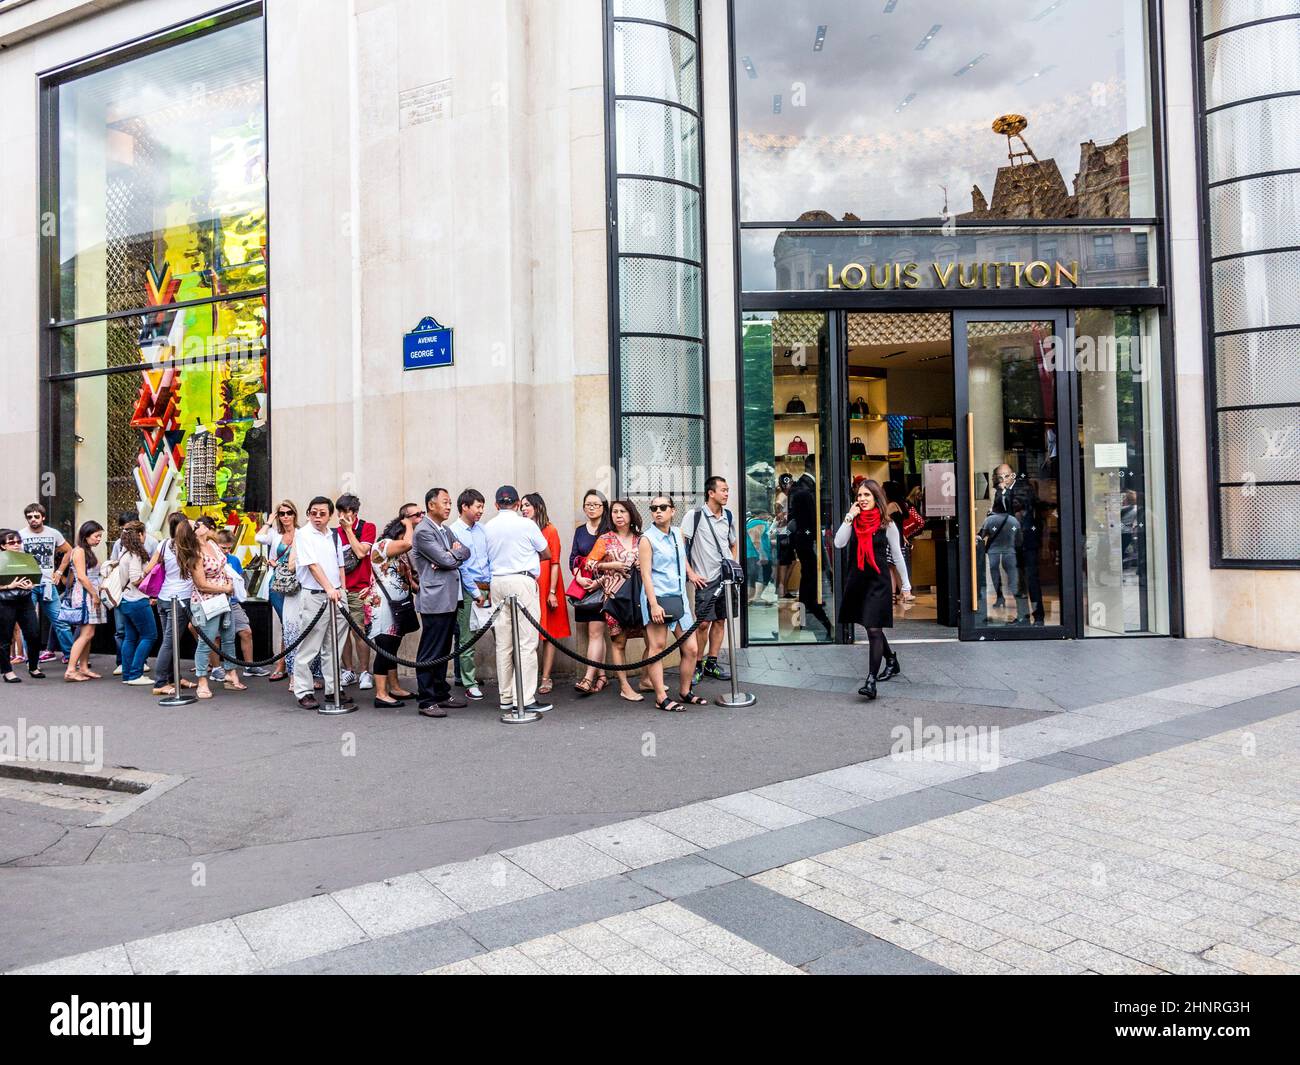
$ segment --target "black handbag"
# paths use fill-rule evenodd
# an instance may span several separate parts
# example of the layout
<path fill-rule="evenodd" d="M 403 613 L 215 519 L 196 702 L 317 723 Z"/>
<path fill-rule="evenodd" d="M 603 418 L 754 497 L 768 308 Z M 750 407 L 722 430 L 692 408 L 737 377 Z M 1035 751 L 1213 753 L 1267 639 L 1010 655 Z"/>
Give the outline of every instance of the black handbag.
<path fill-rule="evenodd" d="M 852 458 L 866 459 L 867 455 L 866 447 L 860 437 L 854 437 L 850 444 L 849 451 Z"/>
<path fill-rule="evenodd" d="M 851 406 L 850 413 L 851 417 L 866 417 L 870 413 L 866 398 L 859 396 L 854 401 Z"/>
<path fill-rule="evenodd" d="M 621 629 L 638 628 L 641 623 L 640 601 L 641 583 L 639 568 L 634 568 L 616 594 L 604 600 L 603 612 L 614 620 Z"/>
<path fill-rule="evenodd" d="M 602 584 L 596 583 L 582 598 L 574 602 L 574 617 L 577 622 L 593 622 L 603 620 L 603 611 L 605 600 L 605 594 Z"/>
<path fill-rule="evenodd" d="M 786 414 L 802 414 L 806 413 L 806 406 L 800 397 L 794 396 L 787 403 L 785 410 Z"/>

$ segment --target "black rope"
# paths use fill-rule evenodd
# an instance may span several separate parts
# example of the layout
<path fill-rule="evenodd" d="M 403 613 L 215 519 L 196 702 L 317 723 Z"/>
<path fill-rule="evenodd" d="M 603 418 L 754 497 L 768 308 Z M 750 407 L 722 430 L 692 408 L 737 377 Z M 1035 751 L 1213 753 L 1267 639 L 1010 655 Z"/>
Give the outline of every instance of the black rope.
<path fill-rule="evenodd" d="M 523 605 L 519 603 L 518 610 L 538 632 L 542 639 L 549 643 L 571 659 L 585 666 L 616 673 L 621 672 L 632 672 L 664 659 L 693 635 L 704 621 L 697 618 L 694 624 L 674 642 L 658 653 L 641 661 L 621 664 L 605 663 L 587 658 L 570 649 L 558 641 L 545 631 L 536 619 L 531 616 Z"/>
<path fill-rule="evenodd" d="M 196 637 L 223 660 L 237 667 L 246 669 L 271 665 L 294 652 L 320 620 L 328 607 L 328 602 L 325 602 L 315 616 L 301 632 L 297 638 L 272 657 L 253 661 L 245 661 L 225 655 L 202 631 L 198 624 L 193 624 Z M 183 621 L 187 625 L 193 623 L 193 613 L 181 602 L 177 600 L 177 609 L 184 611 Z"/>
<path fill-rule="evenodd" d="M 498 605 L 481 629 L 464 644 L 458 647 L 454 646 L 452 651 L 446 655 L 423 662 L 406 660 L 385 650 L 376 644 L 353 619 L 348 611 L 343 611 L 344 618 L 355 635 L 374 651 L 406 667 L 418 670 L 425 670 L 448 662 L 473 647 L 488 631 L 505 604 Z"/>

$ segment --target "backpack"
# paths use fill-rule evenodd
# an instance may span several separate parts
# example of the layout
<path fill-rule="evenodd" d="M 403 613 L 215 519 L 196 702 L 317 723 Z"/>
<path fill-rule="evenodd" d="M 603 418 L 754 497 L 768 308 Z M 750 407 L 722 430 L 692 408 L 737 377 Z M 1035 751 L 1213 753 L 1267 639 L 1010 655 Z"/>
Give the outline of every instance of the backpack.
<path fill-rule="evenodd" d="M 110 609 L 116 609 L 119 604 L 128 585 L 127 571 L 122 565 L 122 559 L 105 562 L 101 571 L 101 578 L 98 591 L 100 599 L 104 606 Z"/>

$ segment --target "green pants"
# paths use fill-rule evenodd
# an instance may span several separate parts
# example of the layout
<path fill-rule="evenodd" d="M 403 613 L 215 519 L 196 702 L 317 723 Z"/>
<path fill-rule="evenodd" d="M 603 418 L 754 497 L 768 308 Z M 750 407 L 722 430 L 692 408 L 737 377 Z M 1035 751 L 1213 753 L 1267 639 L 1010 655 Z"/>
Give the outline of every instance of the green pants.
<path fill-rule="evenodd" d="M 473 634 L 470 625 L 472 605 L 474 601 L 471 597 L 465 596 L 458 607 L 457 614 L 458 647 L 465 645 Z M 458 655 L 461 681 L 465 687 L 476 686 L 475 652 L 474 647 Z"/>

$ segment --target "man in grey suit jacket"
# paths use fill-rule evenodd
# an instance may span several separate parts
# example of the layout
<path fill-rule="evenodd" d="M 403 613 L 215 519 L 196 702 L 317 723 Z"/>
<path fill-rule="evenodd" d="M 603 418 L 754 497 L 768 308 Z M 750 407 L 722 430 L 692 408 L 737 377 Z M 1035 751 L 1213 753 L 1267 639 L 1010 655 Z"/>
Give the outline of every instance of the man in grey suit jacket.
<path fill-rule="evenodd" d="M 414 530 L 412 558 L 419 584 L 415 597 L 415 607 L 423 622 L 418 656 L 419 661 L 448 656 L 451 650 L 462 586 L 458 567 L 471 556 L 470 549 L 457 542 L 444 524 L 451 514 L 451 500 L 447 489 L 433 488 L 425 496 L 426 516 Z M 436 666 L 418 671 L 419 714 L 430 717 L 447 717 L 447 709 L 467 707 L 466 701 L 454 698 L 447 677 L 449 663 L 445 661 Z"/>

